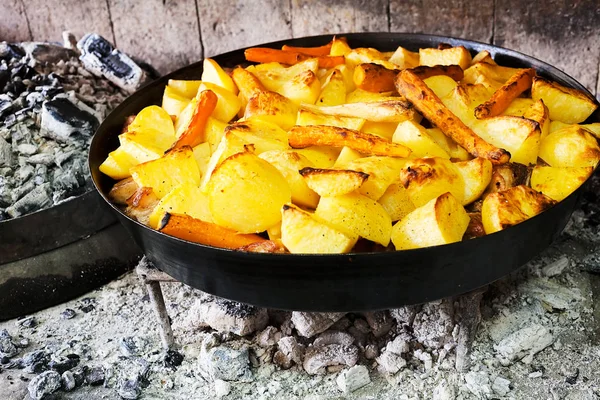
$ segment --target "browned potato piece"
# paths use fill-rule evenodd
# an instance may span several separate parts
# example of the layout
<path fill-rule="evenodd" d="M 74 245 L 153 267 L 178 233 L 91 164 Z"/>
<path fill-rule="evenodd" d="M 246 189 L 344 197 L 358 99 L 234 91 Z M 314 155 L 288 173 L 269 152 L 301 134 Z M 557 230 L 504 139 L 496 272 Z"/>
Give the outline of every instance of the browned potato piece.
<path fill-rule="evenodd" d="M 590 166 L 595 167 L 600 160 L 600 147 L 596 138 L 587 130 L 577 125 L 571 125 L 550 134 L 541 142 L 539 150 L 539 157 L 551 166 L 556 167 L 581 167 Z"/>
<path fill-rule="evenodd" d="M 362 172 L 350 170 L 338 170 L 313 168 L 307 167 L 300 170 L 300 174 L 304 179 L 309 188 L 315 192 L 320 196 L 337 196 L 352 192 L 360 188 L 362 184 L 366 181 L 369 175 Z"/>
<path fill-rule="evenodd" d="M 396 80 L 397 91 L 414 104 L 419 111 L 446 134 L 463 147 L 471 154 L 476 157 L 482 157 L 488 159 L 495 164 L 502 164 L 509 161 L 510 157 L 510 153 L 503 149 L 498 148 L 483 140 L 469 128 L 457 117 L 450 111 L 427 85 L 417 76 L 409 70 L 404 70 L 398 76 Z"/>
<path fill-rule="evenodd" d="M 540 77 L 535 77 L 533 81 L 532 90 L 532 97 L 535 101 L 541 99 L 548 108 L 551 120 L 557 120 L 569 124 L 576 124 L 584 121 L 597 109 L 598 105 L 596 101 L 581 91 L 563 86 L 556 82 L 552 82 Z"/>
<path fill-rule="evenodd" d="M 455 165 L 446 159 L 437 157 L 409 160 L 402 169 L 400 175 L 401 182 L 406 189 L 412 202 L 416 207 L 420 207 L 424 205 L 432 199 L 436 198 L 444 193 L 449 192 L 462 204 L 463 203 L 466 190 L 464 180 Z"/>
<path fill-rule="evenodd" d="M 523 185 L 519 185 L 501 192 L 492 193 L 484 199 L 482 207 L 482 220 L 486 234 L 490 234 L 507 228 L 522 222 L 540 213 L 554 205 L 556 201 L 545 195 Z"/>
<path fill-rule="evenodd" d="M 139 187 L 132 177 L 128 177 L 118 182 L 114 185 L 110 191 L 108 196 L 111 201 L 117 204 L 122 205 L 127 204 L 127 200 L 134 194 Z"/>
<path fill-rule="evenodd" d="M 457 65 L 436 65 L 432 66 L 421 66 L 410 69 L 413 72 L 423 80 L 434 76 L 438 76 L 442 75 L 447 76 L 451 78 L 455 81 L 459 81 L 463 79 L 464 73 L 462 69 Z"/>
<path fill-rule="evenodd" d="M 326 126 L 294 126 L 288 133 L 290 146 L 294 148 L 304 148 L 315 145 L 321 145 L 337 147 L 342 147 L 346 146 L 365 154 L 396 157 L 407 157 L 412 152 L 408 148 L 402 145 L 394 143 L 378 136 L 362 132 L 338 127 Z"/>
<path fill-rule="evenodd" d="M 525 91 L 531 88 L 532 80 L 535 75 L 535 70 L 531 68 L 518 71 L 501 87 L 493 94 L 491 99 L 475 108 L 475 115 L 478 119 L 497 116 L 501 114 L 509 105 L 512 101 Z"/>
<path fill-rule="evenodd" d="M 537 166 L 532 170 L 531 181 L 531 187 L 535 190 L 540 192 L 557 201 L 561 201 L 573 192 L 586 181 L 593 171 L 594 167 L 561 167 Z"/>
<path fill-rule="evenodd" d="M 470 52 L 464 46 L 457 46 L 459 47 L 454 47 L 438 49 L 430 48 L 423 48 L 419 49 L 420 65 L 432 66 L 439 65 L 459 65 L 463 70 L 468 68 L 471 63 L 472 59 Z"/>

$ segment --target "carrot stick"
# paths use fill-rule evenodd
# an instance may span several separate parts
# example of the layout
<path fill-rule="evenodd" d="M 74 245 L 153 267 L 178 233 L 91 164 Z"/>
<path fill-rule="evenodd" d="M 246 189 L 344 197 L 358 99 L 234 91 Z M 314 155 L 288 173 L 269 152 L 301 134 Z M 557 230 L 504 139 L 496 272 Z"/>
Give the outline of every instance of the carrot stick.
<path fill-rule="evenodd" d="M 496 90 L 496 91 L 488 101 L 476 107 L 475 112 L 475 116 L 479 119 L 493 117 L 499 115 L 509 106 L 512 101 L 525 91 L 531 88 L 533 79 L 536 73 L 534 69 L 530 68 L 517 71 L 506 83 Z"/>
<path fill-rule="evenodd" d="M 317 56 L 315 57 L 324 56 L 328 56 L 330 52 L 332 46 L 332 42 L 325 45 L 317 47 L 297 47 L 285 45 L 282 48 L 283 51 L 288 51 L 300 53 L 311 56 Z"/>
<path fill-rule="evenodd" d="M 166 213 L 161 222 L 158 230 L 163 233 L 182 239 L 201 244 L 222 248 L 235 249 L 255 243 L 265 241 L 261 236 L 254 234 L 240 234 L 233 230 L 222 227 L 216 224 L 207 222 L 185 215 L 174 214 Z"/>
<path fill-rule="evenodd" d="M 310 58 L 314 58 L 313 56 L 293 51 L 289 51 L 267 48 L 252 48 L 245 50 L 245 56 L 248 61 L 263 63 L 278 62 L 282 64 L 293 65 Z M 315 57 L 319 60 L 319 67 L 324 68 L 331 68 L 344 63 L 345 61 L 344 56 L 329 56 L 328 55 Z"/>
<path fill-rule="evenodd" d="M 201 92 L 197 98 L 198 102 L 191 119 L 186 129 L 173 146 L 172 148 L 180 148 L 187 145 L 188 146 L 193 147 L 205 141 L 205 129 L 208 119 L 214 110 L 217 104 L 218 98 L 215 93 L 209 90 L 206 90 Z"/>

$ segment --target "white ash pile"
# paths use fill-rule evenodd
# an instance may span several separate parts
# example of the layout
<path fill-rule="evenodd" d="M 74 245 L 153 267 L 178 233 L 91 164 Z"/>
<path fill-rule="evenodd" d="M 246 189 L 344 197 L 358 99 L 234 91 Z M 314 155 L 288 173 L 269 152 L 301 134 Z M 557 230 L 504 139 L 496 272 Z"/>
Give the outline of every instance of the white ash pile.
<path fill-rule="evenodd" d="M 87 35 L 74 46 L 75 38 L 66 32 L 64 47 L 56 44 L 31 42 L 19 43 L 0 42 L 0 220 L 13 218 L 55 205 L 66 199 L 91 189 L 87 161 L 87 153 L 90 140 L 99 124 L 113 108 L 145 81 L 147 75 L 133 60 L 114 48 L 103 38 L 94 34 Z"/>

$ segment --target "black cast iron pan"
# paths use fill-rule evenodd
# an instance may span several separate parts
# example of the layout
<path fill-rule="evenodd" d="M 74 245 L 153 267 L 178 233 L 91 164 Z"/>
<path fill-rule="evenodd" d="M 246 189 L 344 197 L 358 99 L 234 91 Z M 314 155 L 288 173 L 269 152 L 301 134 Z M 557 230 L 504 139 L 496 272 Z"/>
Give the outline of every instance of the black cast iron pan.
<path fill-rule="evenodd" d="M 560 234 L 579 202 L 583 189 L 579 189 L 566 199 L 540 215 L 504 231 L 480 238 L 448 245 L 398 252 L 331 255 L 263 254 L 237 252 L 201 245 L 170 237 L 132 220 L 116 207 L 112 206 L 119 219 L 157 267 L 188 285 L 222 297 L 259 306 L 303 311 L 356 311 L 384 309 L 425 302 L 470 291 L 496 280 L 515 270 L 546 248 Z M 534 67 L 539 74 L 571 87 L 586 91 L 584 87 L 566 74 L 536 59 L 510 50 L 472 41 L 420 34 L 384 33 L 345 34 L 351 47 L 373 47 L 383 51 L 393 51 L 400 45 L 411 50 L 427 47 L 435 47 L 440 43 L 464 46 L 474 52 L 488 49 L 500 65 L 519 67 Z M 125 118 L 151 104 L 160 104 L 164 88 L 168 79 L 200 79 L 203 63 L 198 62 L 167 75 L 136 92 L 113 111 L 98 129 L 90 148 L 90 167 L 94 183 L 105 200 L 114 181 L 99 172 L 99 166 L 109 153 L 118 146 L 118 135 Z M 268 43 L 267 47 L 280 48 L 284 44 L 299 46 L 319 46 L 331 40 L 331 35 L 326 35 Z M 243 49 L 213 57 L 220 65 L 232 67 L 244 61 Z"/>

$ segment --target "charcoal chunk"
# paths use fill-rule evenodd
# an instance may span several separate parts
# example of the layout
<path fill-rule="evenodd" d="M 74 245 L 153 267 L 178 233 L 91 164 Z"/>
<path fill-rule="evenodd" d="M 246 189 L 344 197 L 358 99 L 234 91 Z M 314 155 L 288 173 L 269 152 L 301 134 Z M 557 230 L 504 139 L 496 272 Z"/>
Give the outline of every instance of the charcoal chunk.
<path fill-rule="evenodd" d="M 61 385 L 61 376 L 57 372 L 53 371 L 46 371 L 35 377 L 31 380 L 28 386 L 29 395 L 34 399 L 39 400 L 50 394 L 51 394 L 60 389 Z"/>
<path fill-rule="evenodd" d="M 44 103 L 42 108 L 41 127 L 45 134 L 57 140 L 66 140 L 72 135 L 78 133 L 85 136 L 92 136 L 99 125 L 97 118 L 88 112 L 81 109 L 66 98 L 56 98 Z"/>
<path fill-rule="evenodd" d="M 10 167 L 13 163 L 12 148 L 10 144 L 5 140 L 1 137 L 0 138 L 0 167 L 5 166 Z"/>
<path fill-rule="evenodd" d="M 14 218 L 52 205 L 52 201 L 47 192 L 49 184 L 45 184 L 36 187 L 11 206 L 6 209 L 7 214 Z"/>
<path fill-rule="evenodd" d="M 105 373 L 103 368 L 101 367 L 93 367 L 88 370 L 85 376 L 85 382 L 90 385 L 92 386 L 96 386 L 100 385 L 104 382 L 105 378 Z"/>
<path fill-rule="evenodd" d="M 132 59 L 114 47 L 104 38 L 97 34 L 87 34 L 79 42 L 77 46 L 81 53 L 80 59 L 86 68 L 98 76 L 103 76 L 116 85 L 128 92 L 132 93 L 140 87 L 146 79 L 146 74 Z"/>

